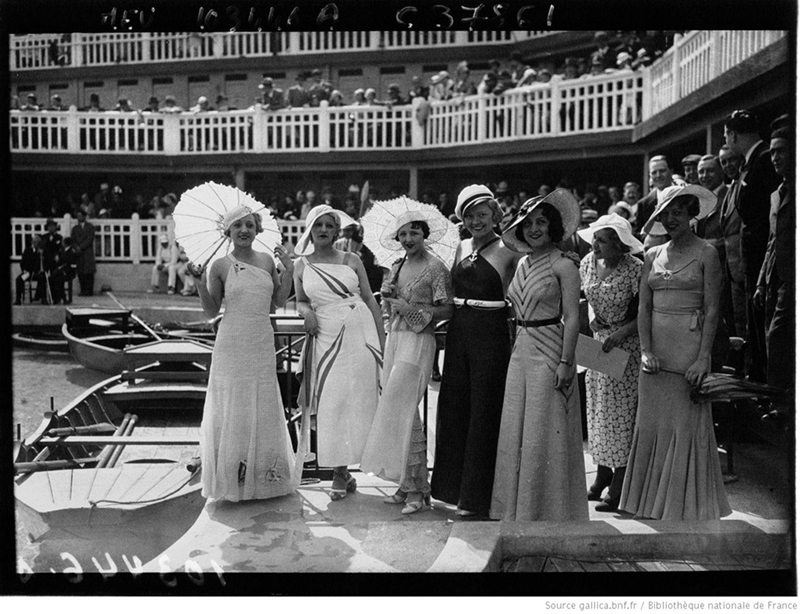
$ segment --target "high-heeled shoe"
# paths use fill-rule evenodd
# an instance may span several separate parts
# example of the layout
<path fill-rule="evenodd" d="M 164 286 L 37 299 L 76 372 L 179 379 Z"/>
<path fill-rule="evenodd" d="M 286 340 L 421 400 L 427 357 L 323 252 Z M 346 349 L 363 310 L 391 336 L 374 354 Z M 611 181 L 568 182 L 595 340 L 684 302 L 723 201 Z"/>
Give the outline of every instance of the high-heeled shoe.
<path fill-rule="evenodd" d="M 610 467 L 599 465 L 598 464 L 596 478 L 593 484 L 589 488 L 587 494 L 587 499 L 590 501 L 603 501 L 602 492 L 611 484 L 613 477 L 613 471 Z"/>
<path fill-rule="evenodd" d="M 595 506 L 595 510 L 599 512 L 615 512 L 619 511 L 619 499 L 611 499 L 607 497 L 603 502 Z"/>
<path fill-rule="evenodd" d="M 406 504 L 401 511 L 401 514 L 406 515 L 412 514 L 428 508 L 430 507 L 430 495 L 419 496 L 419 498 L 407 499 Z"/>
<path fill-rule="evenodd" d="M 384 497 L 383 502 L 386 504 L 398 504 L 405 503 L 407 499 L 408 493 L 399 489 L 394 493 Z"/>
<path fill-rule="evenodd" d="M 355 492 L 357 485 L 355 478 L 352 475 L 348 474 L 345 483 L 344 488 L 336 488 L 332 487 L 329 493 L 331 500 L 336 501 L 343 499 L 350 493 Z M 336 483 L 336 479 L 344 476 L 334 475 L 334 483 Z"/>

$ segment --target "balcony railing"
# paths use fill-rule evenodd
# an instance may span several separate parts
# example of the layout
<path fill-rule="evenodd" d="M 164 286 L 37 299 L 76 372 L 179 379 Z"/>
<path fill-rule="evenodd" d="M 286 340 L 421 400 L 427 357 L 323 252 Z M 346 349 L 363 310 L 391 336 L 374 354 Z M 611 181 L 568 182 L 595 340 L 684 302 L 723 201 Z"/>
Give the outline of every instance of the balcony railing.
<path fill-rule="evenodd" d="M 10 146 L 12 152 L 79 154 L 100 152 L 117 155 L 144 153 L 171 155 L 229 153 L 320 152 L 386 149 L 397 150 L 415 150 L 430 146 L 442 147 L 609 131 L 630 128 L 639 120 L 643 91 L 643 73 L 621 71 L 613 74 L 570 80 L 555 79 L 549 83 L 510 90 L 502 94 L 459 97 L 453 100 L 428 102 L 415 99 L 413 104 L 393 107 L 379 106 L 352 106 L 284 109 L 277 111 L 252 110 L 242 111 L 170 114 L 129 112 L 79 112 L 75 110 L 46 112 L 11 111 L 10 116 Z"/>
<path fill-rule="evenodd" d="M 787 32 L 780 30 L 763 30 L 759 31 L 695 31 L 683 36 L 676 36 L 675 44 L 647 70 L 648 78 L 643 116 L 646 119 L 667 108 L 756 53 L 786 36 Z"/>
<path fill-rule="evenodd" d="M 98 33 L 38 34 L 11 37 L 9 58 L 11 71 L 88 66 L 100 66 L 175 61 L 204 61 L 216 59 L 328 53 L 332 52 L 396 51 L 400 49 L 431 48 L 446 46 L 460 46 L 508 44 L 524 40 L 552 35 L 558 31 L 411 31 L 359 31 L 321 32 L 236 32 L 214 33 Z"/>
<path fill-rule="evenodd" d="M 113 263 L 131 263 L 154 262 L 159 246 L 159 238 L 163 233 L 173 237 L 174 222 L 171 218 L 159 219 L 140 219 L 135 213 L 130 219 L 115 219 L 97 218 L 90 220 L 95 228 L 95 254 L 97 261 Z M 19 261 L 26 245 L 34 234 L 44 235 L 46 231 L 44 218 L 11 218 L 11 261 Z M 292 245 L 296 244 L 305 227 L 304 220 L 278 220 L 280 229 Z M 69 215 L 56 220 L 59 226 L 58 232 L 64 237 L 70 236 L 71 229 L 78 222 Z"/>

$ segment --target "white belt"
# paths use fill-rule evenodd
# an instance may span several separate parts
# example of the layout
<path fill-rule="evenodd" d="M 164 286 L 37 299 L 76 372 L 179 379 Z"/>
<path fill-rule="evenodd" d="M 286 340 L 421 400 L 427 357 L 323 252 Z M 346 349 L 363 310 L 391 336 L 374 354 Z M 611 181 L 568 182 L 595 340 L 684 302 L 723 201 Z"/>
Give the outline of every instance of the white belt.
<path fill-rule="evenodd" d="M 473 299 L 453 298 L 454 303 L 457 307 L 461 307 L 465 305 L 476 308 L 495 309 L 506 307 L 507 303 L 504 301 L 494 301 Z"/>

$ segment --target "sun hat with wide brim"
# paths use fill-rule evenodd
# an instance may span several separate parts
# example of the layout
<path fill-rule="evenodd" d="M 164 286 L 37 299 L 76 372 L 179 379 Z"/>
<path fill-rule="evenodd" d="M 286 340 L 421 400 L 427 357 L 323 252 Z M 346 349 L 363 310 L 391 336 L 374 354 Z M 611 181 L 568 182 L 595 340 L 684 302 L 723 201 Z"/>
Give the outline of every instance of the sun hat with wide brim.
<path fill-rule="evenodd" d="M 577 230 L 578 236 L 591 245 L 594 234 L 600 230 L 609 228 L 615 231 L 621 242 L 629 247 L 632 253 L 638 253 L 643 251 L 643 244 L 633 235 L 630 223 L 624 218 L 618 214 L 614 213 L 610 213 L 602 216 L 586 228 Z"/>
<path fill-rule="evenodd" d="M 658 193 L 658 201 L 655 210 L 642 227 L 642 232 L 649 234 L 658 234 L 651 232 L 655 223 L 656 225 L 658 216 L 673 202 L 675 198 L 688 195 L 696 197 L 699 202 L 699 212 L 694 219 L 702 219 L 712 212 L 717 202 L 717 196 L 712 192 L 701 186 L 693 184 L 688 184 L 684 185 L 675 185 L 666 187 Z"/>
<path fill-rule="evenodd" d="M 435 206 L 424 203 L 415 203 L 416 207 L 398 213 L 385 227 L 381 233 L 379 240 L 382 246 L 391 250 L 397 250 L 401 247 L 396 237 L 399 229 L 411 222 L 422 221 L 428 225 L 430 232 L 429 236 L 424 240 L 426 246 L 436 243 L 446 235 L 453 225 Z"/>
<path fill-rule="evenodd" d="M 341 229 L 355 222 L 349 215 L 328 205 L 318 205 L 310 210 L 305 220 L 305 229 L 303 233 L 300 237 L 294 251 L 296 255 L 302 256 L 306 256 L 314 253 L 314 246 L 311 240 L 311 234 L 312 228 L 316 220 L 323 215 L 330 214 L 338 217 Z"/>
<path fill-rule="evenodd" d="M 522 253 L 529 253 L 532 249 L 526 241 L 522 241 L 516 237 L 516 229 L 534 210 L 544 203 L 550 204 L 558 211 L 561 216 L 565 239 L 573 235 L 578 227 L 581 217 L 580 205 L 570 191 L 562 188 L 558 188 L 544 197 L 537 196 L 530 199 L 525 202 L 516 216 L 503 231 L 502 238 L 505 245 L 515 251 Z"/>

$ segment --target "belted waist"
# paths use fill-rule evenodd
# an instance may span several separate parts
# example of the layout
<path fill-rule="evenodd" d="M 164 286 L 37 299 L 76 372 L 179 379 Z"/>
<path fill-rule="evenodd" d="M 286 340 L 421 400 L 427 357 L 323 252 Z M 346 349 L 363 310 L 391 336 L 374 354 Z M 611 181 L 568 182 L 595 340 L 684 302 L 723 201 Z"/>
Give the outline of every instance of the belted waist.
<path fill-rule="evenodd" d="M 457 308 L 458 307 L 467 306 L 480 309 L 498 309 L 505 308 L 507 305 L 506 301 L 471 299 L 457 298 L 452 299 Z"/>
<path fill-rule="evenodd" d="M 526 320 L 512 319 L 512 322 L 517 326 L 525 328 L 533 328 L 546 326 L 553 325 L 561 323 L 561 316 L 552 318 L 535 320 Z"/>

